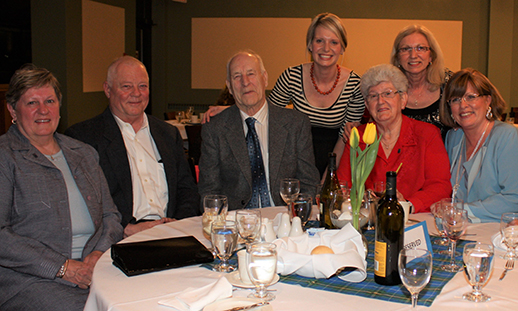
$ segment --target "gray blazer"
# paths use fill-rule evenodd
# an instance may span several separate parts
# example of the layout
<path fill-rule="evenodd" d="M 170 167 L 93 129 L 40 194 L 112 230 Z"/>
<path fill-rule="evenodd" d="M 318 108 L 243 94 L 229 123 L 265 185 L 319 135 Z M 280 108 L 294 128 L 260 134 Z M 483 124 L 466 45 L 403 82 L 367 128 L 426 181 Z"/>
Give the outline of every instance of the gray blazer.
<path fill-rule="evenodd" d="M 208 123 L 203 125 L 201 155 L 199 165 L 200 172 L 198 185 L 200 194 L 202 198 L 207 194 L 223 194 L 227 196 L 230 210 L 243 209 L 251 198 L 252 181 L 251 170 L 242 121 L 238 107 L 234 105 L 222 112 Z M 319 179 L 319 173 L 315 166 L 310 123 L 308 117 L 294 110 L 281 108 L 268 104 L 269 176 L 270 192 L 275 205 L 279 206 L 285 204 L 280 196 L 279 190 L 281 178 L 299 178 L 301 185 L 301 192 L 307 192 L 314 196 Z"/>
<path fill-rule="evenodd" d="M 93 118 L 74 125 L 67 129 L 65 134 L 77 139 L 92 146 L 99 152 L 100 164 L 105 174 L 114 201 L 122 216 L 122 223 L 124 227 L 133 219 L 133 197 L 131 172 L 126 149 L 122 135 L 111 111 L 108 107 L 103 113 Z M 183 145 L 183 141 L 179 132 L 175 127 L 163 121 L 148 115 L 150 131 L 162 159 L 167 181 L 169 197 L 167 208 L 167 217 L 179 219 L 198 215 L 199 196 L 196 184 L 186 160 Z"/>
<path fill-rule="evenodd" d="M 65 260 L 71 258 L 72 236 L 69 204 L 65 182 L 60 171 L 21 134 L 16 125 L 12 125 L 5 135 L 0 136 L 0 202 L 0 306 L 24 288 L 37 282 L 44 286 L 45 282 L 63 282 L 72 286 L 73 284 L 54 277 Z M 96 230 L 84 247 L 82 259 L 95 250 L 103 252 L 122 238 L 121 217 L 113 202 L 103 173 L 98 164 L 98 154 L 92 147 L 61 134 L 54 135 L 63 152 L 80 191 L 84 198 L 93 221 Z"/>

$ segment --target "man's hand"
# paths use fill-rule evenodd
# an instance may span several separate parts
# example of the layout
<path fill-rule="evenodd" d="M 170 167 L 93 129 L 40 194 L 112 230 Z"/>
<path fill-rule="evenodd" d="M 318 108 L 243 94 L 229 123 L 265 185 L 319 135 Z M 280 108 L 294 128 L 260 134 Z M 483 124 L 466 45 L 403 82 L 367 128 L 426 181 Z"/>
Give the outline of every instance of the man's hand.
<path fill-rule="evenodd" d="M 139 224 L 128 224 L 124 229 L 124 238 L 125 238 L 132 235 L 136 233 L 153 227 L 157 225 L 175 221 L 175 219 L 169 218 L 163 218 L 161 219 L 152 221 L 137 223 Z"/>

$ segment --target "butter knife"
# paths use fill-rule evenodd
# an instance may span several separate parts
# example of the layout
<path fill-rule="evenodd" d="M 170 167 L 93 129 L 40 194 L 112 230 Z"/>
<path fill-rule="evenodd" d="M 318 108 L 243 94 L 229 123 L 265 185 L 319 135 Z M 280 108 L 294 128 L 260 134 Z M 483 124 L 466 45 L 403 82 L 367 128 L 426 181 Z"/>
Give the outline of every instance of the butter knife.
<path fill-rule="evenodd" d="M 241 311 L 254 309 L 254 308 L 263 306 L 264 305 L 268 305 L 268 303 L 267 303 L 259 302 L 261 303 L 256 303 L 251 305 L 245 306 L 236 307 L 229 309 L 223 311 Z"/>

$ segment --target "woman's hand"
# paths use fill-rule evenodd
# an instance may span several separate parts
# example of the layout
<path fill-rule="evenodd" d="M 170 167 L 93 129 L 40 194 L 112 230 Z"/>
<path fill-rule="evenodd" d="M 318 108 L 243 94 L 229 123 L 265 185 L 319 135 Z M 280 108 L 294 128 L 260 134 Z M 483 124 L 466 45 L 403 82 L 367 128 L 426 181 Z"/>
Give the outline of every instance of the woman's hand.
<path fill-rule="evenodd" d="M 88 289 L 91 283 L 93 272 L 93 265 L 88 264 L 85 262 L 83 262 L 70 259 L 68 261 L 68 266 L 65 274 L 63 277 L 64 280 L 77 284 L 79 288 L 84 289 Z"/>
<path fill-rule="evenodd" d="M 210 122 L 210 117 L 216 116 L 224 110 L 230 107 L 231 106 L 209 106 L 209 109 L 205 112 L 202 120 L 202 124 Z"/>

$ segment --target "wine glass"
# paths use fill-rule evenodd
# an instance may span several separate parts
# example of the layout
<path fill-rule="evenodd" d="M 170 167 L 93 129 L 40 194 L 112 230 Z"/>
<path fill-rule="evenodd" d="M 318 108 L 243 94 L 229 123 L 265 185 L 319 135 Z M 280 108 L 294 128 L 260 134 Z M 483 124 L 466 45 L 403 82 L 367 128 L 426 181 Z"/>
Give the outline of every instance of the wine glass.
<path fill-rule="evenodd" d="M 236 267 L 229 264 L 228 260 L 236 249 L 238 233 L 235 221 L 227 220 L 219 220 L 213 222 L 211 226 L 211 236 L 212 244 L 216 253 L 217 257 L 220 259 L 220 263 L 214 266 L 213 270 L 219 272 L 230 272 L 235 271 Z"/>
<path fill-rule="evenodd" d="M 440 204 L 439 211 L 440 216 L 444 210 L 447 210 L 452 208 L 456 208 L 463 209 L 463 201 L 459 199 L 452 197 L 447 197 L 449 198 L 444 198 L 439 201 Z M 440 224 L 443 228 L 443 230 L 442 230 L 448 241 L 448 249 L 446 250 L 440 250 L 438 253 L 442 255 L 446 255 L 451 256 L 452 250 L 452 245 L 444 229 L 442 217 L 440 217 L 441 219 L 439 220 Z M 457 251 L 455 251 L 455 255 L 453 256 L 457 257 L 461 255 L 461 253 Z"/>
<path fill-rule="evenodd" d="M 300 191 L 300 182 L 298 179 L 290 178 L 286 178 L 281 180 L 280 187 L 280 194 L 282 198 L 287 205 L 289 214 L 291 215 L 290 210 L 291 203 L 299 193 Z"/>
<path fill-rule="evenodd" d="M 501 217 L 500 227 L 501 235 L 507 248 L 507 252 L 502 258 L 506 260 L 517 260 L 518 256 L 516 252 L 516 248 L 518 245 L 518 213 L 504 213 Z"/>
<path fill-rule="evenodd" d="M 275 295 L 265 289 L 272 282 L 276 274 L 277 262 L 277 258 L 276 245 L 272 243 L 254 243 L 247 246 L 247 261 L 249 276 L 251 281 L 256 288 L 256 292 L 249 295 L 248 298 L 260 298 L 263 303 L 275 299 Z"/>
<path fill-rule="evenodd" d="M 478 242 L 473 243 L 469 243 L 465 245 L 463 254 L 464 270 L 468 280 L 468 283 L 473 287 L 472 291 L 464 294 L 463 299 L 475 302 L 484 302 L 492 299 L 489 295 L 482 293 L 481 289 L 489 280 L 492 272 L 494 255 L 494 250 L 492 245 Z"/>
<path fill-rule="evenodd" d="M 310 218 L 312 211 L 312 207 L 313 203 L 311 195 L 305 193 L 301 193 L 293 200 L 292 211 L 292 217 L 298 216 L 301 220 L 301 224 L 303 228 L 304 228 Z"/>
<path fill-rule="evenodd" d="M 237 224 L 238 232 L 242 239 L 244 239 L 247 245 L 254 242 L 259 234 L 261 227 L 261 213 L 260 209 L 246 209 L 242 210 L 238 210 L 236 213 L 236 220 Z"/>
<path fill-rule="evenodd" d="M 178 111 L 175 113 L 175 117 L 179 124 L 180 122 L 181 124 L 181 122 L 185 117 L 185 112 L 183 111 Z"/>
<path fill-rule="evenodd" d="M 193 106 L 189 106 L 187 110 L 185 112 L 185 118 L 189 120 L 191 119 L 191 117 L 194 113 L 194 108 Z"/>
<path fill-rule="evenodd" d="M 453 206 L 452 206 L 443 210 L 443 226 L 446 233 L 451 242 L 452 250 L 450 254 L 451 258 L 450 264 L 443 265 L 441 268 L 446 271 L 452 272 L 456 272 L 460 271 L 464 268 L 455 262 L 456 247 L 456 243 L 465 232 L 467 227 L 468 221 L 467 211 Z"/>
<path fill-rule="evenodd" d="M 373 183 L 373 189 L 372 189 L 377 197 L 380 198 L 384 195 L 385 191 L 385 181 L 377 181 Z"/>
<path fill-rule="evenodd" d="M 432 271 L 432 253 L 425 249 L 414 248 L 412 249 L 402 249 L 399 254 L 398 261 L 398 269 L 401 280 L 404 285 L 411 294 L 412 302 L 412 308 L 416 308 L 419 292 L 426 286 L 430 279 Z"/>
<path fill-rule="evenodd" d="M 204 234 L 207 239 L 211 239 L 211 225 L 213 221 L 220 220 L 225 220 L 227 215 L 228 207 L 228 201 L 226 195 L 206 195 L 203 201 L 204 213 L 202 217 L 202 226 Z"/>
<path fill-rule="evenodd" d="M 437 203 L 433 203 L 430 207 L 431 212 L 434 217 L 435 223 L 435 225 L 441 238 L 440 240 L 435 240 L 434 243 L 436 245 L 440 245 L 444 246 L 449 244 L 449 240 L 448 240 L 445 232 L 444 231 L 442 221 L 442 207 L 441 202 L 435 202 Z"/>

